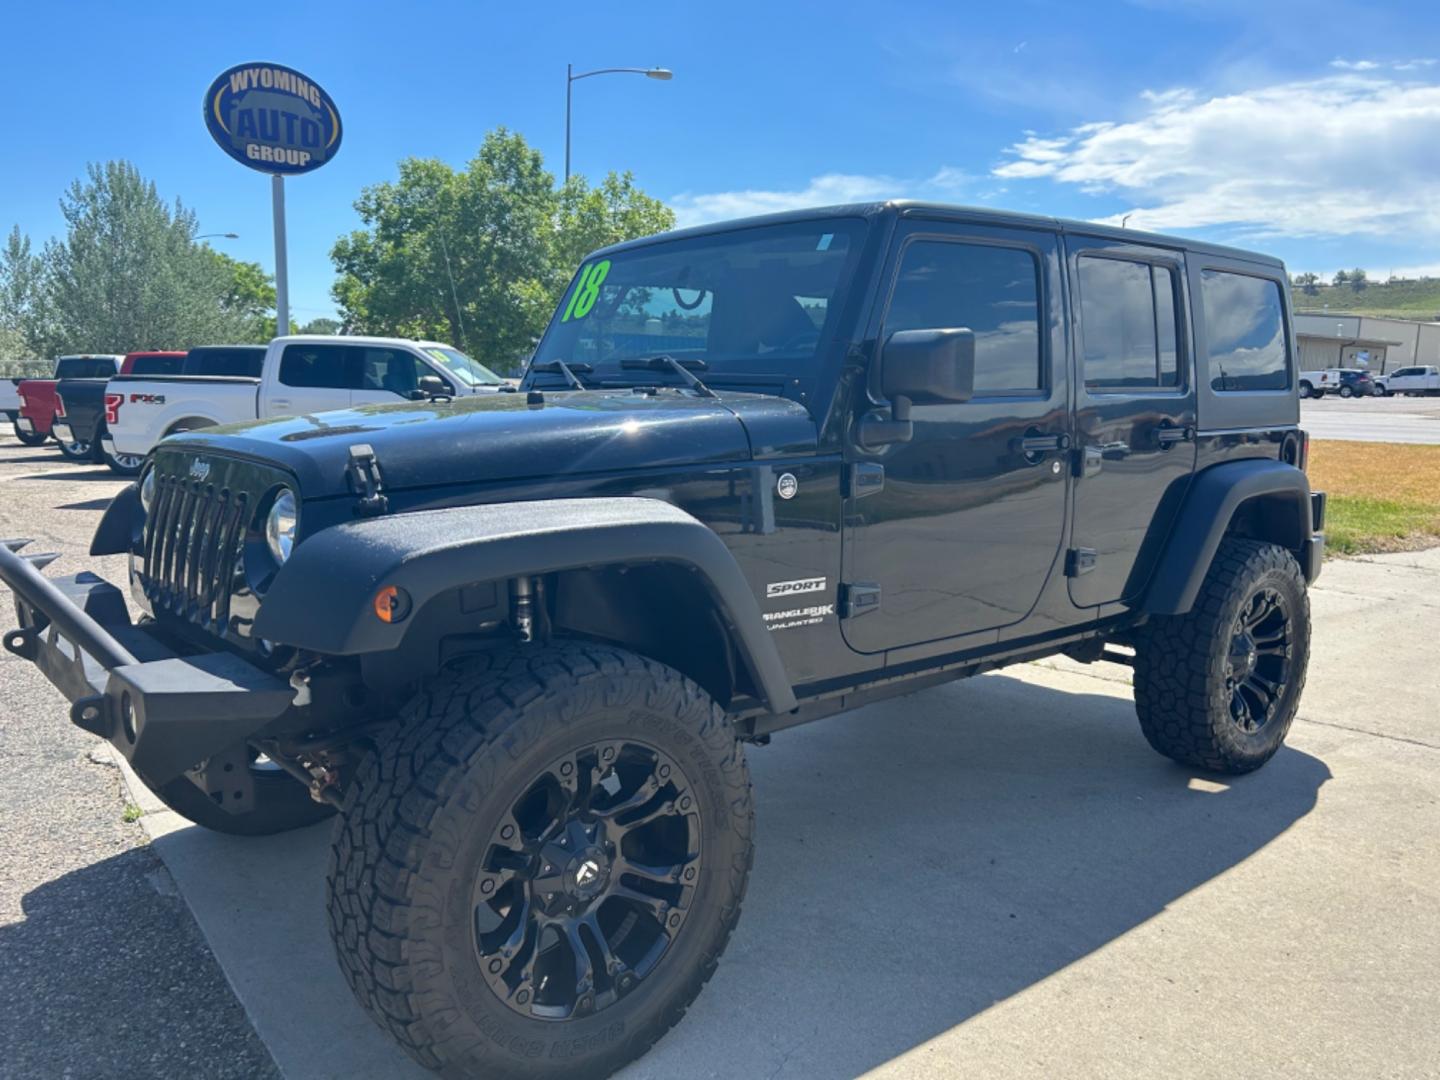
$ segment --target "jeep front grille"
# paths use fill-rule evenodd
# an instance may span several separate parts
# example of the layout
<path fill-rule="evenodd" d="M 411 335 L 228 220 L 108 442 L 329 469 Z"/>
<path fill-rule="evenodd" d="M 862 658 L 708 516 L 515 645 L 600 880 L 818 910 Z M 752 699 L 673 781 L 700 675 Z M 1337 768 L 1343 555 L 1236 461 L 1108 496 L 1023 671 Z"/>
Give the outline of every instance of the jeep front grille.
<path fill-rule="evenodd" d="M 228 627 L 232 580 L 242 549 L 250 506 L 248 494 L 189 477 L 163 474 L 157 468 L 155 497 L 144 527 L 141 579 L 145 594 L 158 614 L 162 609 L 204 625 L 222 635 Z"/>

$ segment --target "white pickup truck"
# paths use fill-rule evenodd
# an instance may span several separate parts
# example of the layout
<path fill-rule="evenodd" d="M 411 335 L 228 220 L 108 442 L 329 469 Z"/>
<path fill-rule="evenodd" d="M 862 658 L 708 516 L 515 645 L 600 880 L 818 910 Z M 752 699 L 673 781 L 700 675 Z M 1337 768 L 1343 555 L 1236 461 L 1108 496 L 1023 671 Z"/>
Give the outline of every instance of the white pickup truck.
<path fill-rule="evenodd" d="M 1401 394 L 1426 396 L 1440 395 L 1440 366 L 1404 366 L 1384 376 L 1385 392 L 1389 395 Z"/>
<path fill-rule="evenodd" d="M 381 337 L 297 335 L 273 339 L 266 350 L 259 376 L 217 376 L 117 377 L 108 384 L 106 395 L 106 430 L 101 446 L 109 456 L 144 457 L 164 436 L 180 431 L 276 416 L 311 414 L 363 405 L 422 399 L 435 393 L 462 396 L 500 391 L 511 384 L 448 344 Z"/>

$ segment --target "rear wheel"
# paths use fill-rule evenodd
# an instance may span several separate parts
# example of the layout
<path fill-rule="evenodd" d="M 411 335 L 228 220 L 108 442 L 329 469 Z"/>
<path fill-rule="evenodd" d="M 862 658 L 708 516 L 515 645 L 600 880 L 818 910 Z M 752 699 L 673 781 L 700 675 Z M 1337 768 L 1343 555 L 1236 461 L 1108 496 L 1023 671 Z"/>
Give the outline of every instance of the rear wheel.
<path fill-rule="evenodd" d="M 739 914 L 751 858 L 753 817 L 749 779 L 742 750 L 723 711 L 695 683 L 661 664 L 607 646 L 572 644 L 503 652 L 466 659 L 410 703 L 396 731 L 362 762 L 335 830 L 328 882 L 329 919 L 341 966 L 362 1006 L 419 1062 L 446 1075 L 500 1077 L 605 1076 L 637 1057 L 675 1024 L 715 970 Z"/>
<path fill-rule="evenodd" d="M 1252 540 L 1231 538 L 1222 542 L 1191 611 L 1184 615 L 1157 617 L 1137 633 L 1134 685 L 1136 706 L 1143 732 L 1154 749 L 1179 762 L 1220 772 L 1243 773 L 1259 767 L 1278 751 L 1293 720 L 1306 677 L 1311 624 L 1305 582 L 1295 558 L 1284 547 Z"/>
<path fill-rule="evenodd" d="M 1299 388 L 1299 397 L 1303 399 L 1312 397 L 1314 393 L 1312 385 L 1308 382 L 1301 381 Z"/>
<path fill-rule="evenodd" d="M 1348 385 L 1342 385 L 1338 391 L 1339 397 L 1348 399 L 1354 396 L 1354 391 L 1352 387 Z"/>
<path fill-rule="evenodd" d="M 139 474 L 145 462 L 145 455 L 110 454 L 102 449 L 102 455 L 107 466 L 115 473 L 122 476 L 131 477 Z"/>
<path fill-rule="evenodd" d="M 67 442 L 57 439 L 57 446 L 62 456 L 69 460 L 79 462 L 93 462 L 95 458 L 95 445 L 92 441 L 76 440 Z"/>
<path fill-rule="evenodd" d="M 23 431 L 16 424 L 13 428 L 13 432 L 18 441 L 23 445 L 30 447 L 37 447 L 45 443 L 49 437 L 49 435 Z"/>
<path fill-rule="evenodd" d="M 314 801 L 304 786 L 266 758 L 252 751 L 250 769 L 254 787 L 254 805 L 250 811 L 235 813 L 225 810 L 197 785 L 183 775 L 153 791 L 168 807 L 194 823 L 212 831 L 228 834 L 253 836 L 270 835 L 312 825 L 333 815 L 335 811 L 331 805 Z"/>

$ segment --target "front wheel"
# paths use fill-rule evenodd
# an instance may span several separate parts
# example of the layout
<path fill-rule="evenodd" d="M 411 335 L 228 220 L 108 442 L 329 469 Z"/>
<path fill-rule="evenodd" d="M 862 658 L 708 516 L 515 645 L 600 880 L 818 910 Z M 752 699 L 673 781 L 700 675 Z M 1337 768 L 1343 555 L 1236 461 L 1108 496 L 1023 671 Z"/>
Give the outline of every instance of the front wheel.
<path fill-rule="evenodd" d="M 1338 391 L 1339 397 L 1346 399 L 1354 397 L 1354 391 L 1352 387 L 1348 385 L 1343 385 Z"/>
<path fill-rule="evenodd" d="M 93 442 L 84 440 L 62 441 L 57 438 L 57 446 L 62 456 L 71 461 L 80 462 L 93 462 L 95 457 L 95 446 Z"/>
<path fill-rule="evenodd" d="M 607 1075 L 643 1053 L 678 1021 L 711 975 L 737 921 L 752 856 L 753 813 L 749 778 L 741 746 L 721 708 L 692 681 L 666 666 L 615 648 L 576 643 L 483 654 L 461 661 L 408 705 L 392 737 L 382 740 L 361 764 L 336 824 L 328 880 L 328 917 L 342 970 L 363 1007 L 420 1063 L 447 1075 L 517 1078 Z"/>
<path fill-rule="evenodd" d="M 1308 382 L 1302 381 L 1299 386 L 1299 398 L 1306 399 L 1314 396 L 1314 391 L 1312 385 Z"/>
<path fill-rule="evenodd" d="M 1231 537 L 1221 543 L 1190 613 L 1156 617 L 1137 634 L 1134 682 L 1135 702 L 1142 730 L 1154 750 L 1181 763 L 1224 773 L 1244 773 L 1259 768 L 1279 750 L 1294 718 L 1306 676 L 1310 634 L 1309 606 L 1304 578 L 1293 555 L 1283 546 Z"/>
<path fill-rule="evenodd" d="M 145 462 L 145 455 L 112 454 L 102 449 L 102 455 L 106 464 L 112 472 L 125 477 L 133 477 L 139 475 Z"/>
<path fill-rule="evenodd" d="M 49 437 L 47 434 L 43 434 L 23 431 L 18 425 L 13 425 L 13 432 L 18 441 L 23 445 L 29 447 L 37 447 L 45 443 Z"/>

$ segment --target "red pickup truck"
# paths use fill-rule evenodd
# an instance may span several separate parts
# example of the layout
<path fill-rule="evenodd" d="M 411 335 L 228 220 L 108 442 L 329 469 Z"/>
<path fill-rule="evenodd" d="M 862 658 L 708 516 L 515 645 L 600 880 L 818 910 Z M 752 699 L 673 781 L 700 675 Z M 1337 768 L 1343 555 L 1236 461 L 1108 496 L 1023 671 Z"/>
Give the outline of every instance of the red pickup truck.
<path fill-rule="evenodd" d="M 14 423 L 16 437 L 25 445 L 38 446 L 49 438 L 59 399 L 56 390 L 60 380 L 87 378 L 107 380 L 118 372 L 123 356 L 116 354 L 80 354 L 60 357 L 57 361 L 53 378 L 47 380 L 31 379 L 22 381 L 16 388 L 22 404 Z M 88 459 L 90 452 L 88 447 L 82 454 L 71 453 L 72 448 L 61 445 L 64 456 Z"/>

